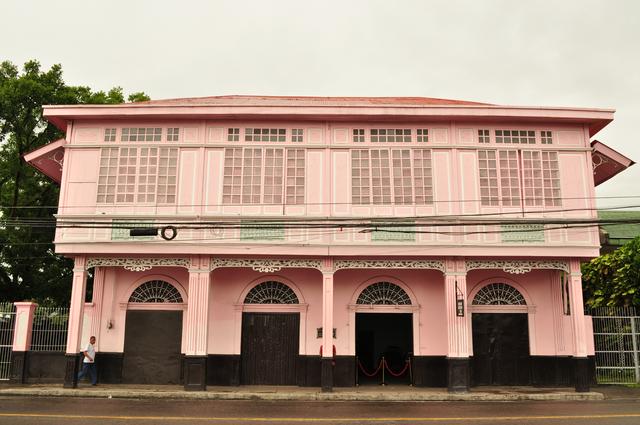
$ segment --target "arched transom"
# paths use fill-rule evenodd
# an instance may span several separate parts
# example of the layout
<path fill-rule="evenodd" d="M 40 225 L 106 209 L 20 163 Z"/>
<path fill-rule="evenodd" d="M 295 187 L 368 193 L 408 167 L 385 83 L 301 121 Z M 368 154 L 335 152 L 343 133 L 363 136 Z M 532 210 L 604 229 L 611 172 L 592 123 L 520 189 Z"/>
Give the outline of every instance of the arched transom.
<path fill-rule="evenodd" d="M 129 299 L 129 302 L 142 303 L 183 303 L 182 296 L 175 286 L 165 281 L 159 280 L 154 280 L 143 283 L 134 290 Z"/>
<path fill-rule="evenodd" d="M 245 298 L 244 303 L 247 304 L 299 304 L 298 298 L 293 290 L 288 286 L 280 282 L 274 281 L 267 281 L 257 285 L 251 289 Z"/>
<path fill-rule="evenodd" d="M 378 282 L 368 286 L 362 291 L 355 304 L 374 305 L 411 305 L 411 301 L 407 293 L 398 285 L 388 282 Z"/>
<path fill-rule="evenodd" d="M 526 302 L 522 294 L 514 287 L 505 283 L 492 283 L 481 288 L 475 296 L 472 303 L 474 305 L 526 305 Z"/>

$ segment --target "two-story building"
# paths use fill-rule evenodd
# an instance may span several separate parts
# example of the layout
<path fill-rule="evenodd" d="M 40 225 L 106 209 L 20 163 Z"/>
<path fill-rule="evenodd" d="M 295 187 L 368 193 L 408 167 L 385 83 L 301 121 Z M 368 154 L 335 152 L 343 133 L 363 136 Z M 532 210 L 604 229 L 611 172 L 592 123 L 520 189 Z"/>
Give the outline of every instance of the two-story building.
<path fill-rule="evenodd" d="M 66 133 L 66 137 L 27 155 L 26 160 L 61 184 L 55 243 L 57 253 L 75 259 L 67 349 L 66 386 L 74 386 L 79 348 L 95 334 L 102 382 L 145 383 L 183 383 L 186 389 L 204 390 L 207 385 L 270 384 L 333 387 L 378 382 L 382 372 L 391 380 L 464 391 L 475 385 L 570 385 L 581 391 L 589 390 L 593 349 L 590 318 L 584 315 L 579 263 L 599 255 L 595 186 L 633 163 L 591 137 L 613 120 L 613 110 L 598 109 L 506 106 L 428 98 L 355 98 L 220 96 L 112 105 L 45 106 L 44 116 Z M 92 302 L 85 303 L 88 271 L 93 270 Z"/>

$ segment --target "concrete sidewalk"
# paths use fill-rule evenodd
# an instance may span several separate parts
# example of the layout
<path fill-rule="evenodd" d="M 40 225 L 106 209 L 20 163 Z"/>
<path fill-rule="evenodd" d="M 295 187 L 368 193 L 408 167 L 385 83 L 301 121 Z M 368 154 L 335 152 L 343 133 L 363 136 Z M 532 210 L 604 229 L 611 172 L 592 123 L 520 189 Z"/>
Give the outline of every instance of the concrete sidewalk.
<path fill-rule="evenodd" d="M 597 392 L 577 393 L 567 388 L 499 387 L 485 387 L 475 388 L 469 393 L 450 393 L 444 388 L 420 388 L 404 386 L 365 386 L 353 388 L 335 388 L 333 392 L 323 393 L 318 388 L 261 386 L 219 387 L 208 387 L 207 391 L 197 392 L 187 392 L 180 386 L 134 385 L 100 385 L 95 387 L 82 385 L 76 389 L 65 389 L 60 385 L 26 385 L 24 386 L 0 386 L 0 396 L 53 397 L 127 398 L 134 399 L 256 400 L 335 401 L 507 401 L 541 400 L 546 401 L 584 401 L 603 400 L 604 394 Z"/>

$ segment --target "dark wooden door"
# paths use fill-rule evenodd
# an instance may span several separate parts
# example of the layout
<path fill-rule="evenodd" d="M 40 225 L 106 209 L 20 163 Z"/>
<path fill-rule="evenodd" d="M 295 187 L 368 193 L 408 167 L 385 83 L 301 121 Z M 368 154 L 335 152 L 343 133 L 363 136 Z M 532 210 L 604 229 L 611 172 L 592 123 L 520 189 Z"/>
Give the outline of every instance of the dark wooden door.
<path fill-rule="evenodd" d="M 474 313 L 472 317 L 473 335 L 473 347 L 472 376 L 474 385 L 527 385 L 531 383 L 530 374 L 530 361 L 528 327 L 528 314 L 504 314 Z"/>
<path fill-rule="evenodd" d="M 296 368 L 299 351 L 299 313 L 243 313 L 242 324 L 241 367 L 241 383 L 247 385 L 297 385 Z"/>
<path fill-rule="evenodd" d="M 127 311 L 126 318 L 122 383 L 149 384 L 179 384 L 181 380 L 181 367 L 182 311 Z"/>

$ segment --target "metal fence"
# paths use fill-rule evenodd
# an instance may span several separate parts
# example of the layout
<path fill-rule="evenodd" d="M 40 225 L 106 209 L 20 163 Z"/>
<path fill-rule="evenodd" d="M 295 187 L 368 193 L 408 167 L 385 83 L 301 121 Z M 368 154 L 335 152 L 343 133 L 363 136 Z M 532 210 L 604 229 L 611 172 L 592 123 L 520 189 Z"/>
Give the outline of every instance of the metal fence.
<path fill-rule="evenodd" d="M 31 348 L 32 351 L 65 351 L 67 338 L 68 326 L 69 308 L 65 307 L 37 307 L 34 314 Z"/>
<path fill-rule="evenodd" d="M 0 380 L 8 380 L 10 376 L 11 360 L 13 340 L 13 336 L 15 324 L 15 306 L 11 303 L 0 303 Z"/>
<path fill-rule="evenodd" d="M 598 384 L 623 384 L 640 383 L 640 318 L 634 308 L 611 307 L 595 308 L 588 312 L 593 318 L 593 325 L 595 348 L 596 376 Z"/>

